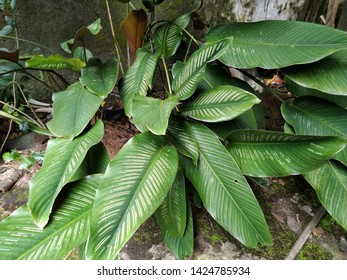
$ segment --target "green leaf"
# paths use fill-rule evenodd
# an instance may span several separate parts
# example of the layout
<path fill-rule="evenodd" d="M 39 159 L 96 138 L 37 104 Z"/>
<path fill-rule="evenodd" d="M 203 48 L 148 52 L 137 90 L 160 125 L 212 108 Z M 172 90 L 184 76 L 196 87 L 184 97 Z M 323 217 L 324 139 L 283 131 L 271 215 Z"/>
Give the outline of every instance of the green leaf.
<path fill-rule="evenodd" d="M 193 123 L 192 129 L 199 145 L 199 157 L 198 166 L 195 166 L 191 161 L 186 158 L 181 158 L 185 174 L 197 190 L 202 201 L 206 209 L 217 222 L 238 240 L 246 246 L 251 247 L 256 247 L 258 243 L 265 244 L 272 243 L 272 239 L 262 211 L 251 189 L 241 171 L 235 161 L 213 132 L 201 124 Z"/>
<path fill-rule="evenodd" d="M 159 99 L 145 96 L 135 96 L 133 100 L 133 117 L 130 121 L 135 124 L 138 129 L 143 132 L 148 130 L 157 135 L 165 135 L 168 124 L 169 118 L 174 107 L 175 107 L 179 104 L 177 100 L 174 96 L 164 100 Z"/>
<path fill-rule="evenodd" d="M 260 100 L 254 95 L 237 87 L 226 85 L 224 86 L 219 86 L 201 93 L 191 100 L 185 103 L 179 108 L 182 115 L 190 117 L 194 119 L 209 122 L 217 122 L 230 120 L 235 118 L 250 109 L 255 104 L 260 103 Z"/>
<path fill-rule="evenodd" d="M 88 33 L 91 33 L 92 35 L 96 35 L 100 32 L 102 28 L 101 23 L 101 19 L 99 18 L 94 21 L 94 22 L 87 26 L 82 27 L 77 30 L 74 36 L 74 38 L 70 39 L 69 40 L 62 43 L 60 45 L 63 49 L 65 51 L 68 53 L 71 53 L 71 49 L 74 45 L 76 40 L 79 41 L 83 41 L 83 37 Z"/>
<path fill-rule="evenodd" d="M 175 54 L 181 42 L 182 38 L 182 29 L 185 29 L 189 22 L 191 13 L 188 13 L 183 15 L 178 18 L 172 23 L 167 23 L 160 26 L 154 31 L 153 37 L 155 45 L 159 48 L 161 53 L 164 58 L 168 58 Z"/>
<path fill-rule="evenodd" d="M 108 152 L 106 148 L 102 142 L 99 142 L 99 143 L 91 147 L 88 151 L 84 159 L 74 174 L 70 179 L 69 182 L 71 182 L 75 181 L 92 174 L 104 173 L 110 161 L 110 157 Z"/>
<path fill-rule="evenodd" d="M 83 47 L 77 47 L 74 51 L 73 57 L 78 59 L 82 61 L 88 61 L 92 58 L 94 57 L 90 50 L 87 49 Z"/>
<path fill-rule="evenodd" d="M 292 80 L 296 83 L 304 87 L 314 89 L 330 94 L 347 96 L 347 55 L 346 42 L 345 44 L 345 49 L 337 52 L 317 62 L 305 65 L 291 67 L 284 69 L 284 73 Z"/>
<path fill-rule="evenodd" d="M 99 175 L 93 175 L 66 187 L 58 198 L 59 203 L 54 206 L 51 216 L 50 222 L 43 230 L 38 228 L 32 221 L 30 210 L 27 206 L 23 206 L 1 222 L 0 223 L 0 259 L 6 260 L 23 259 L 35 259 L 48 260 L 59 259 L 86 240 L 88 234 L 91 211 L 96 189 L 100 180 Z"/>
<path fill-rule="evenodd" d="M 159 207 L 154 214 L 155 214 L 155 218 L 158 225 L 164 232 L 168 231 L 169 235 L 173 237 L 177 237 L 182 238 L 186 230 L 187 218 L 187 206 L 185 188 L 185 184 L 184 175 L 180 169 L 177 174 L 174 182 L 167 196 Z"/>
<path fill-rule="evenodd" d="M 269 176 L 270 177 L 291 175 L 304 173 L 320 167 L 330 159 L 332 155 L 341 150 L 347 143 L 347 138 L 327 136 L 313 136 L 286 134 L 280 132 L 253 130 L 239 130 L 230 133 L 227 139 L 228 143 L 226 147 L 229 152 L 239 165 L 244 175 L 259 177 Z"/>
<path fill-rule="evenodd" d="M 194 248 L 194 232 L 192 212 L 190 205 L 188 204 L 187 209 L 188 207 L 188 217 L 187 222 L 186 229 L 182 238 L 175 236 L 171 235 L 169 231 L 161 230 L 162 235 L 165 243 L 176 258 L 177 259 L 183 260 L 186 256 L 190 256 L 193 254 Z"/>
<path fill-rule="evenodd" d="M 98 120 L 94 127 L 85 134 L 73 140 L 59 139 L 50 140 L 48 144 L 42 168 L 38 172 L 29 182 L 30 189 L 29 196 L 28 206 L 32 214 L 33 220 L 41 230 L 48 222 L 51 211 L 55 200 L 61 190 L 70 180 L 77 170 L 86 155 L 88 150 L 94 145 L 101 141 L 103 134 L 103 123 Z"/>
<path fill-rule="evenodd" d="M 20 165 L 19 169 L 28 169 L 34 165 L 36 161 L 35 160 L 33 157 L 25 157 L 21 159 L 20 160 L 21 165 Z"/>
<path fill-rule="evenodd" d="M 174 77 L 172 84 L 172 88 L 175 94 L 179 100 L 183 100 L 187 99 L 193 95 L 198 86 L 201 79 L 207 63 L 215 60 L 219 58 L 225 50 L 226 43 L 223 41 L 218 43 L 210 45 L 205 45 L 193 53 L 192 55 L 184 65 L 179 64 L 179 68 L 181 71 L 176 75 Z"/>
<path fill-rule="evenodd" d="M 213 28 L 208 32 L 206 44 L 215 43 L 222 40 L 229 39 L 228 50 L 218 59 L 228 66 L 239 68 L 248 68 L 259 67 L 267 69 L 275 69 L 297 64 L 303 64 L 317 61 L 341 49 L 346 48 L 347 38 L 347 33 L 342 31 L 321 25 L 310 23 L 295 21 L 268 20 L 250 23 L 244 23 L 238 22 L 219 25 Z"/>
<path fill-rule="evenodd" d="M 288 90 L 295 96 L 299 97 L 306 96 L 311 96 L 320 98 L 334 103 L 342 107 L 347 108 L 347 97 L 345 96 L 329 94 L 321 91 L 310 88 L 308 88 L 301 86 L 297 84 L 289 78 L 287 76 L 285 79 L 285 85 Z"/>
<path fill-rule="evenodd" d="M 53 93 L 53 119 L 47 123 L 47 126 L 54 135 L 71 139 L 80 134 L 85 128 L 99 108 L 103 100 L 88 90 L 80 83 L 75 83 L 67 88 L 65 91 Z"/>
<path fill-rule="evenodd" d="M 53 70 L 60 69 L 69 68 L 75 71 L 81 71 L 81 69 L 85 66 L 84 62 L 76 58 L 68 58 L 58 54 L 55 54 L 48 57 L 44 57 L 41 55 L 37 55 L 33 56 L 28 60 L 25 63 L 25 64 L 27 68 L 31 68 L 49 70 Z"/>
<path fill-rule="evenodd" d="M 281 108 L 282 114 L 286 122 L 292 126 L 297 134 L 307 135 L 330 136 L 338 136 L 347 138 L 347 110 L 327 101 L 321 99 L 310 97 L 296 98 L 292 104 L 284 103 Z M 347 166 L 347 146 L 341 152 L 333 156 L 333 158 L 338 160 Z"/>
<path fill-rule="evenodd" d="M 88 259 L 107 259 L 112 260 L 117 256 L 120 250 L 130 238 L 140 225 L 148 219 L 155 211 L 163 201 L 172 185 L 176 175 L 178 163 L 177 151 L 170 145 L 164 145 L 164 137 L 156 136 L 148 132 L 145 132 L 134 137 L 121 149 L 110 163 L 104 175 L 100 186 L 97 192 L 92 215 L 90 235 L 86 249 L 86 255 Z"/>
<path fill-rule="evenodd" d="M 124 107 L 125 113 L 129 118 L 133 116 L 132 108 L 133 104 L 133 100 L 135 96 L 147 96 L 147 90 L 151 88 L 153 75 L 157 65 L 159 57 L 159 54 L 153 54 L 148 50 L 144 48 L 140 48 L 137 52 L 136 59 L 130 68 L 124 76 L 124 79 L 121 85 L 120 92 L 122 99 Z"/>
<path fill-rule="evenodd" d="M 167 135 L 169 141 L 179 152 L 187 157 L 191 158 L 196 165 L 199 157 L 198 150 L 198 145 L 195 138 L 193 134 L 189 123 L 183 119 L 175 118 L 170 118 Z"/>
<path fill-rule="evenodd" d="M 7 152 L 2 155 L 2 158 L 6 163 L 14 160 L 19 160 L 20 158 L 20 153 L 15 149 L 14 148 L 11 152 Z"/>
<path fill-rule="evenodd" d="M 341 165 L 332 161 L 330 161 L 324 165 L 320 168 L 304 174 L 304 177 L 308 182 L 315 190 L 319 199 L 322 204 L 333 218 L 343 227 L 347 230 L 347 170 L 346 166 Z"/>
<path fill-rule="evenodd" d="M 117 81 L 119 69 L 119 65 L 118 61 L 114 58 L 110 59 L 107 63 L 102 63 L 100 59 L 93 58 L 88 61 L 88 63 L 86 67 L 82 69 L 80 81 L 82 85 L 86 87 L 92 92 L 98 96 L 102 98 L 106 98 L 108 94 L 112 91 Z"/>

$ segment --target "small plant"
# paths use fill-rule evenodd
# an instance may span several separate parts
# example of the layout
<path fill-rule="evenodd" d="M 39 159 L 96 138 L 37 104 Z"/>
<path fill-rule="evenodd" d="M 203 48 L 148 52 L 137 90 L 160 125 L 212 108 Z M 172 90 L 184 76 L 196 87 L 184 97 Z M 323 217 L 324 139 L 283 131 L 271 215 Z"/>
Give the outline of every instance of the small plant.
<path fill-rule="evenodd" d="M 247 181 L 247 177 L 274 177 L 302 174 L 316 191 L 320 200 L 330 213 L 343 227 L 347 228 L 347 194 L 344 184 L 347 178 L 347 118 L 346 109 L 340 106 L 346 99 L 347 80 L 345 75 L 347 52 L 347 33 L 315 24 L 286 21 L 267 21 L 252 23 L 230 23 L 217 26 L 208 31 L 205 43 L 198 42 L 186 29 L 192 15 L 188 12 L 172 22 L 151 22 L 141 38 L 128 36 L 134 60 L 118 85 L 127 117 L 142 132 L 135 136 L 111 160 L 101 141 L 103 134 L 102 120 L 91 121 L 103 101 L 116 85 L 120 60 L 112 59 L 104 63 L 93 57 L 87 58 L 81 68 L 81 76 L 78 82 L 53 95 L 53 119 L 47 123 L 48 131 L 55 137 L 49 141 L 42 168 L 30 182 L 29 202 L 0 223 L 0 245 L 1 259 L 58 259 L 80 245 L 83 259 L 117 259 L 120 251 L 140 225 L 153 215 L 159 226 L 164 241 L 176 258 L 182 259 L 192 254 L 194 231 L 189 184 L 193 185 L 193 194 L 219 224 L 244 245 L 253 248 L 260 244 L 272 244 L 272 239 L 262 211 Z M 240 69 L 258 68 L 282 70 L 286 77 L 286 84 L 293 94 L 309 96 L 298 97 L 292 102 L 283 102 L 281 109 L 286 123 L 286 132 L 266 131 L 264 125 L 264 116 L 259 97 L 247 83 L 230 77 L 228 67 Z M 183 39 L 199 48 L 190 55 L 189 48 L 183 60 L 172 61 Z M 163 68 L 163 92 L 153 92 L 153 77 Z M 152 3 L 152 10 L 160 1 L 143 1 Z M 338 101 L 339 105 L 321 98 Z M 132 17 L 137 21 L 137 13 L 133 12 Z M 12 241 L 3 242 L 8 235 Z"/>
<path fill-rule="evenodd" d="M 2 158 L 5 162 L 18 161 L 20 164 L 19 168 L 22 169 L 28 169 L 32 166 L 37 162 L 42 162 L 44 156 L 42 153 L 38 152 L 34 152 L 28 151 L 28 154 L 24 156 L 15 149 L 10 152 L 7 152 L 3 153 Z"/>

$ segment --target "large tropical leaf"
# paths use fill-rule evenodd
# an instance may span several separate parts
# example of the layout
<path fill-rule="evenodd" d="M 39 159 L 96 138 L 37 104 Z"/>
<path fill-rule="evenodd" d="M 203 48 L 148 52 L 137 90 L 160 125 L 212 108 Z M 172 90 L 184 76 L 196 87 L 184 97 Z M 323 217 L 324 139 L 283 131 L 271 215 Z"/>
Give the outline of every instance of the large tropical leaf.
<path fill-rule="evenodd" d="M 147 96 L 147 90 L 151 88 L 153 75 L 156 68 L 159 57 L 159 53 L 153 54 L 148 50 L 144 48 L 140 48 L 137 52 L 136 60 L 135 61 L 125 75 L 123 81 L 121 85 L 120 92 L 122 99 L 124 107 L 125 112 L 128 117 L 132 117 L 132 106 L 133 100 L 136 95 Z"/>
<path fill-rule="evenodd" d="M 80 82 L 92 92 L 98 96 L 102 98 L 106 98 L 108 94 L 112 91 L 116 83 L 118 77 L 119 63 L 113 58 L 107 62 L 103 64 L 99 59 L 93 58 L 88 61 L 87 66 L 81 70 L 81 75 Z"/>
<path fill-rule="evenodd" d="M 153 35 L 155 45 L 159 48 L 162 55 L 165 58 L 171 57 L 177 50 L 181 42 L 182 38 L 182 29 L 186 28 L 189 22 L 191 14 L 189 13 L 183 15 L 178 18 L 173 22 L 163 24 L 156 29 Z"/>
<path fill-rule="evenodd" d="M 347 38 L 347 33 L 342 31 L 321 25 L 296 21 L 283 21 L 276 20 L 272 21 L 262 21 L 250 23 L 230 23 L 219 25 L 211 29 L 207 35 L 206 44 L 213 43 L 230 38 L 227 51 L 218 60 L 229 66 L 239 68 L 248 68 L 259 67 L 267 69 L 275 69 L 297 64 L 303 64 L 317 61 L 341 49 L 346 48 Z"/>
<path fill-rule="evenodd" d="M 206 209 L 216 221 L 238 240 L 248 247 L 256 247 L 258 243 L 264 244 L 268 244 L 272 242 L 271 236 L 262 211 L 252 191 L 238 166 L 235 161 L 213 132 L 201 124 L 192 124 L 192 129 L 199 146 L 199 157 L 198 166 L 194 165 L 188 158 L 181 158 L 185 173 L 196 189 Z"/>
<path fill-rule="evenodd" d="M 191 158 L 196 165 L 198 160 L 199 155 L 198 150 L 198 145 L 194 136 L 192 132 L 189 124 L 186 120 L 172 117 L 169 122 L 168 130 L 167 135 L 168 139 L 173 146 L 181 153 L 187 157 Z"/>
<path fill-rule="evenodd" d="M 318 98 L 308 97 L 296 98 L 292 104 L 284 103 L 281 108 L 282 114 L 287 123 L 289 123 L 294 129 L 297 134 L 327 136 L 325 135 L 339 136 L 347 138 L 347 110 L 327 101 Z M 339 153 L 333 156 L 333 158 L 339 160 L 347 166 L 347 146 Z"/>
<path fill-rule="evenodd" d="M 65 91 L 53 93 L 53 119 L 47 123 L 47 126 L 52 133 L 57 136 L 71 139 L 80 134 L 85 128 L 99 108 L 102 102 L 102 98 L 99 97 L 87 90 L 82 84 L 78 82 L 68 87 Z"/>
<path fill-rule="evenodd" d="M 170 145 L 165 145 L 163 137 L 156 136 L 148 132 L 144 132 L 134 137 L 121 149 L 110 163 L 105 173 L 100 186 L 97 192 L 92 215 L 90 236 L 86 248 L 86 257 L 90 259 L 114 259 L 124 245 L 143 222 L 153 214 L 163 201 L 172 185 L 176 175 L 178 163 L 177 151 Z"/>
<path fill-rule="evenodd" d="M 178 67 L 180 71 L 176 70 L 172 84 L 172 88 L 175 94 L 179 100 L 183 100 L 187 99 L 193 95 L 199 83 L 203 73 L 205 69 L 206 64 L 219 58 L 225 50 L 225 43 L 226 42 L 222 41 L 215 44 L 206 45 L 202 46 L 199 50 L 195 51 L 185 64 Z"/>
<path fill-rule="evenodd" d="M 209 122 L 217 122 L 230 120 L 235 118 L 250 109 L 255 104 L 260 103 L 260 100 L 254 95 L 240 88 L 229 85 L 224 85 L 202 92 L 194 98 L 185 103 L 180 107 L 180 111 L 183 116 L 188 116 L 194 119 Z"/>
<path fill-rule="evenodd" d="M 100 175 L 93 175 L 67 186 L 58 198 L 56 204 L 53 209 L 50 222 L 43 230 L 38 228 L 36 224 L 32 222 L 30 210 L 27 206 L 23 206 L 1 222 L 0 223 L 0 259 L 6 260 L 19 259 L 36 259 L 49 260 L 61 258 L 74 248 L 78 246 L 87 239 L 92 207 L 96 190 L 100 180 Z"/>
<path fill-rule="evenodd" d="M 327 100 L 347 109 L 347 96 L 329 94 L 315 89 L 309 88 L 304 87 L 297 84 L 288 77 L 286 77 L 285 80 L 285 85 L 288 90 L 294 95 L 298 97 L 305 96 L 310 96 L 317 97 L 322 99 Z"/>
<path fill-rule="evenodd" d="M 169 231 L 162 229 L 161 230 L 162 235 L 165 243 L 176 258 L 177 259 L 183 259 L 187 256 L 191 256 L 193 254 L 194 246 L 194 230 L 192 212 L 190 205 L 188 203 L 188 210 L 187 225 L 186 225 L 184 234 L 181 238 L 176 236 L 171 235 Z"/>
<path fill-rule="evenodd" d="M 30 189 L 29 196 L 28 206 L 31 212 L 33 220 L 42 230 L 48 222 L 49 218 L 55 200 L 61 190 L 70 180 L 77 170 L 86 155 L 88 150 L 94 145 L 101 141 L 103 134 L 103 123 L 99 120 L 93 128 L 83 135 L 73 140 L 59 139 L 50 140 L 48 144 L 42 168 L 38 172 L 29 182 Z"/>
<path fill-rule="evenodd" d="M 241 169 L 243 174 L 256 177 L 277 176 L 284 176 L 304 173 L 320 167 L 330 159 L 332 155 L 344 148 L 347 143 L 347 138 L 328 136 L 311 136 L 287 134 L 278 132 L 255 130 L 239 130 L 230 133 L 227 139 L 228 143 L 226 147 L 229 152 L 237 162 Z"/>
<path fill-rule="evenodd" d="M 183 172 L 180 169 L 177 174 L 174 182 L 167 196 L 157 210 L 156 209 L 155 215 L 156 221 L 160 228 L 164 230 L 169 232 L 169 235 L 177 237 L 182 238 L 184 234 L 186 229 L 187 219 L 187 206 L 185 188 L 185 184 Z"/>
<path fill-rule="evenodd" d="M 69 68 L 75 71 L 80 71 L 83 66 L 84 68 L 85 64 L 85 63 L 77 58 L 68 58 L 58 54 L 55 54 L 48 57 L 44 57 L 41 55 L 35 55 L 25 62 L 27 68 L 31 68 L 49 70 L 53 70 L 60 69 Z"/>
<path fill-rule="evenodd" d="M 324 165 L 320 168 L 310 172 L 304 174 L 304 177 L 308 182 L 315 190 L 321 203 L 335 220 L 342 226 L 347 230 L 347 167 L 333 161 L 330 161 Z"/>
<path fill-rule="evenodd" d="M 122 22 L 121 27 L 127 39 L 128 44 L 131 57 L 134 61 L 136 53 L 136 52 L 141 46 L 143 38 L 142 38 L 145 32 L 147 25 L 147 16 L 146 12 L 142 9 L 138 10 L 132 10 Z"/>
<path fill-rule="evenodd" d="M 295 66 L 284 69 L 285 74 L 292 80 L 296 83 L 302 86 L 309 88 L 318 90 L 327 93 L 335 95 L 342 95 L 347 97 L 347 45 L 345 42 L 345 49 L 337 52 L 317 62 L 305 65 Z"/>
<path fill-rule="evenodd" d="M 74 174 L 70 179 L 70 183 L 71 182 L 75 181 L 92 174 L 104 173 L 109 163 L 110 159 L 109 153 L 108 152 L 106 148 L 102 142 L 99 142 L 99 143 L 91 147 L 88 151 L 84 159 Z"/>
<path fill-rule="evenodd" d="M 143 132 L 148 130 L 157 135 L 165 135 L 167 127 L 169 118 L 173 109 L 179 104 L 177 98 L 174 96 L 164 100 L 159 99 L 145 96 L 136 96 L 133 100 L 133 116 L 131 120 L 136 126 L 139 130 Z"/>

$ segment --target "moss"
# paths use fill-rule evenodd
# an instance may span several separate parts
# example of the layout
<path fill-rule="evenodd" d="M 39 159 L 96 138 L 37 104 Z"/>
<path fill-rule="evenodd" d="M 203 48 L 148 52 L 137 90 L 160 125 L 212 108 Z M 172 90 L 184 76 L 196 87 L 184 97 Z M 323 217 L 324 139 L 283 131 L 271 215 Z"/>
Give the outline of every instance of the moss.
<path fill-rule="evenodd" d="M 314 243 L 310 242 L 311 243 L 306 243 L 302 249 L 298 254 L 296 259 L 301 260 L 331 260 L 332 258 L 332 254 L 325 250 L 325 249 Z"/>
<path fill-rule="evenodd" d="M 327 213 L 321 220 L 319 224 L 323 229 L 325 231 L 333 235 L 338 239 L 346 233 L 342 226 L 341 226 Z"/>
<path fill-rule="evenodd" d="M 203 209 L 198 209 L 197 213 L 194 216 L 194 222 L 196 223 L 195 228 L 195 229 L 198 235 L 199 234 L 210 243 L 214 245 L 219 242 L 225 242 L 232 238 L 220 225 L 211 218 L 207 212 L 202 210 Z"/>

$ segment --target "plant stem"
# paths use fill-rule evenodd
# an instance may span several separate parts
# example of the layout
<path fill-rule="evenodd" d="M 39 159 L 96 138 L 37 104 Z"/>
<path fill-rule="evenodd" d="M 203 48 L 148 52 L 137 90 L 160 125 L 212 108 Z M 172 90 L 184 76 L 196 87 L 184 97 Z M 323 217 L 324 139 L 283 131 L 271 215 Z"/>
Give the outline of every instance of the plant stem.
<path fill-rule="evenodd" d="M 115 47 L 116 55 L 118 59 L 121 63 L 120 64 L 120 69 L 123 76 L 125 72 L 124 69 L 124 65 L 123 67 L 124 60 L 122 56 L 121 58 L 121 54 L 119 45 L 115 35 L 115 31 L 114 31 L 112 18 L 110 9 L 108 0 L 105 0 L 106 5 L 107 9 L 108 17 L 111 30 L 112 35 L 114 42 Z"/>
<path fill-rule="evenodd" d="M 246 76 L 255 82 L 259 85 L 267 92 L 274 96 L 276 98 L 282 103 L 286 102 L 281 98 L 273 91 L 252 75 L 248 73 L 248 72 L 241 69 L 236 69 Z"/>
<path fill-rule="evenodd" d="M 162 54 L 161 58 L 164 68 L 166 78 L 168 87 L 169 95 L 171 95 L 172 94 L 171 83 L 170 79 L 169 74 L 165 60 L 165 59 Z"/>
<path fill-rule="evenodd" d="M 0 37 L 1 37 L 9 39 L 21 41 L 27 43 L 32 44 L 44 49 L 48 50 L 53 53 L 56 53 L 56 51 L 50 48 L 35 42 L 24 39 L 18 38 L 12 36 L 6 35 L 0 35 Z"/>

